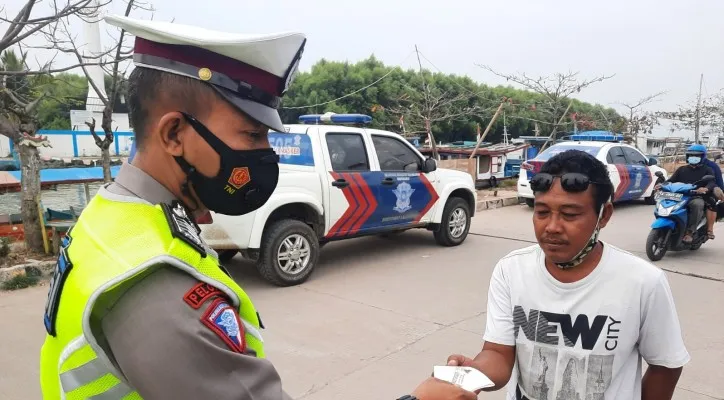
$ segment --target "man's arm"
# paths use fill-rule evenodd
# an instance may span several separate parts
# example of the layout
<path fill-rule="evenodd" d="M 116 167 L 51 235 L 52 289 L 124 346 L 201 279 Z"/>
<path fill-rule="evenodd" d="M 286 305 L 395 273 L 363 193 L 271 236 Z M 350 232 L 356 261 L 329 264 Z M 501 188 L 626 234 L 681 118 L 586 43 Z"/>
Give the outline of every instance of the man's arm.
<path fill-rule="evenodd" d="M 458 355 L 448 357 L 448 365 L 458 365 L 474 367 L 482 372 L 496 384 L 493 388 L 483 389 L 487 391 L 494 391 L 505 387 L 511 377 L 515 362 L 515 342 L 513 318 L 510 296 L 510 289 L 505 276 L 505 272 L 500 262 L 495 268 L 491 278 L 488 295 L 486 331 L 484 337 L 484 343 L 482 351 L 473 359 Z"/>
<path fill-rule="evenodd" d="M 187 274 L 172 267 L 163 267 L 142 280 L 125 293 L 101 321 L 103 331 L 118 366 L 130 384 L 143 398 L 158 399 L 272 400 L 290 399 L 283 391 L 280 377 L 271 362 L 235 350 L 216 332 L 203 322 L 204 313 L 215 301 L 209 297 L 197 310 L 184 302 L 184 295 L 199 282 Z"/>
<path fill-rule="evenodd" d="M 642 385 L 642 400 L 649 400 L 672 399 L 676 385 L 683 369 L 682 367 L 672 369 L 660 366 L 650 365 L 643 378 Z"/>
<path fill-rule="evenodd" d="M 495 385 L 494 387 L 483 389 L 483 391 L 496 391 L 505 387 L 511 377 L 515 361 L 515 347 L 488 342 L 485 342 L 482 351 L 473 359 L 460 355 L 453 355 L 448 358 L 448 365 L 455 366 L 465 366 L 472 367 L 484 373 Z"/>
<path fill-rule="evenodd" d="M 639 338 L 639 351 L 645 361 L 650 365 L 642 383 L 643 400 L 671 400 L 683 367 L 691 359 L 685 347 L 673 297 L 665 274 L 662 270 L 657 280 L 652 286 L 642 305 L 642 323 Z"/>
<path fill-rule="evenodd" d="M 706 170 L 704 174 L 714 176 L 715 178 L 706 185 L 708 192 L 712 192 L 713 188 L 717 186 L 716 180 L 716 175 L 711 167 L 707 165 L 706 167 L 705 165 Z"/>
<path fill-rule="evenodd" d="M 708 166 L 711 168 L 713 173 L 714 173 L 716 185 L 721 188 L 724 188 L 724 181 L 722 177 L 721 169 L 719 165 L 716 161 L 709 160 Z"/>

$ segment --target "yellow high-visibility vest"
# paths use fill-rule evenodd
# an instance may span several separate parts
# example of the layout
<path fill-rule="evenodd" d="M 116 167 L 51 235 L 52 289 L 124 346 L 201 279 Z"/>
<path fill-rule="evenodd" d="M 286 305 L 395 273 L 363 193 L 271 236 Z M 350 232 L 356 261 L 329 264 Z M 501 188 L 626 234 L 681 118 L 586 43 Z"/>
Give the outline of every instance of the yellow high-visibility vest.
<path fill-rule="evenodd" d="M 141 200 L 113 194 L 102 188 L 89 204 L 64 240 L 53 279 L 50 286 L 45 315 L 47 335 L 41 351 L 41 385 L 44 399 L 84 399 L 101 400 L 142 398 L 123 380 L 122 375 L 112 363 L 106 349 L 98 343 L 105 343 L 91 327 L 99 326 L 103 306 L 114 303 L 126 287 L 147 276 L 154 266 L 161 264 L 175 267 L 210 285 L 224 293 L 238 313 L 243 324 L 246 349 L 253 350 L 257 357 L 265 357 L 258 314 L 249 297 L 220 267 L 217 259 L 207 252 L 196 228 L 180 206 L 152 205 Z"/>

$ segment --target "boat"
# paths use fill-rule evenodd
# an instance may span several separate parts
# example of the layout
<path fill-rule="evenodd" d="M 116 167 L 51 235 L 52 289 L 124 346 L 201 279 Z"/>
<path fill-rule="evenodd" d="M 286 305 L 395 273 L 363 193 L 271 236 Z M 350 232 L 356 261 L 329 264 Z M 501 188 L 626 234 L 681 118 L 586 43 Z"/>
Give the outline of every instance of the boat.
<path fill-rule="evenodd" d="M 85 167 L 81 168 L 72 168 L 40 169 L 41 189 L 48 189 L 60 184 L 70 184 L 99 182 L 103 181 L 103 167 Z M 21 189 L 21 171 L 0 171 L 0 194 L 10 192 L 19 192 Z M 111 175 L 114 179 L 121 166 L 111 166 Z"/>
<path fill-rule="evenodd" d="M 0 214 L 0 238 L 5 237 L 11 238 L 14 241 L 20 241 L 24 240 L 24 227 L 22 221 L 22 216 L 18 213 L 12 214 Z M 80 212 L 71 207 L 69 210 L 55 210 L 48 208 L 44 213 L 44 223 L 46 224 L 56 222 L 75 222 L 80 214 Z M 46 226 L 48 237 L 50 237 L 52 233 L 52 228 Z"/>

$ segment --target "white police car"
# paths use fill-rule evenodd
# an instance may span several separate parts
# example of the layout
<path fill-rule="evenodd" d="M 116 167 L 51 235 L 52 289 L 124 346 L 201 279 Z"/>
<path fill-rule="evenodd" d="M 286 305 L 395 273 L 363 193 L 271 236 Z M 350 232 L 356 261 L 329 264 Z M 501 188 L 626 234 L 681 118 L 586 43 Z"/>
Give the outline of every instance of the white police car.
<path fill-rule="evenodd" d="M 529 182 L 545 162 L 555 155 L 567 150 L 574 149 L 584 151 L 594 156 L 607 165 L 610 178 L 614 187 L 614 202 L 633 200 L 644 200 L 649 204 L 654 204 L 654 187 L 660 179 L 655 174 L 660 171 L 664 174 L 664 180 L 668 178 L 667 172 L 658 166 L 655 157 L 648 158 L 636 148 L 622 142 L 623 135 L 614 135 L 608 132 L 595 131 L 570 136 L 570 141 L 560 142 L 550 147 L 532 159 L 522 163 L 517 188 L 519 197 L 523 198 L 528 206 L 533 207 L 534 201 L 534 195 L 530 187 Z"/>
<path fill-rule="evenodd" d="M 463 243 L 469 231 L 470 219 L 474 214 L 477 197 L 472 176 L 463 172 L 438 168 L 434 160 L 425 157 L 399 134 L 365 127 L 372 120 L 370 116 L 358 114 L 325 114 L 299 117 L 301 124 L 285 125 L 286 132 L 269 132 L 270 143 L 280 157 L 280 172 L 278 184 L 270 199 L 259 210 L 240 216 L 230 216 L 213 213 L 209 219 L 198 221 L 207 244 L 218 251 L 222 260 L 231 257 L 239 251 L 246 257 L 255 261 L 262 276 L 274 284 L 284 286 L 300 284 L 309 277 L 319 258 L 320 246 L 328 242 L 370 235 L 388 235 L 393 232 L 416 228 L 431 230 L 437 242 L 444 246 L 455 246 Z"/>

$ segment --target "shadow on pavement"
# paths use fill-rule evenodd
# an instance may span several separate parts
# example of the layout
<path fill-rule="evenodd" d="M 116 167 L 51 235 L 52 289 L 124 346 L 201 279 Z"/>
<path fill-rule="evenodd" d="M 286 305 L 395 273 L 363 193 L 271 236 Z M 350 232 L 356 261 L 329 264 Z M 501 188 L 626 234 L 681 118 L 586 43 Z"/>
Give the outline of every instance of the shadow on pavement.
<path fill-rule="evenodd" d="M 321 250 L 319 261 L 310 280 L 321 278 L 330 273 L 338 273 L 346 268 L 358 268 L 360 263 L 371 262 L 390 255 L 438 247 L 431 232 L 421 229 L 408 231 L 385 238 L 374 236 L 331 242 L 325 245 Z M 236 281 L 243 285 L 245 289 L 272 286 L 260 276 L 253 262 L 237 255 L 234 259 L 224 264 Z"/>

